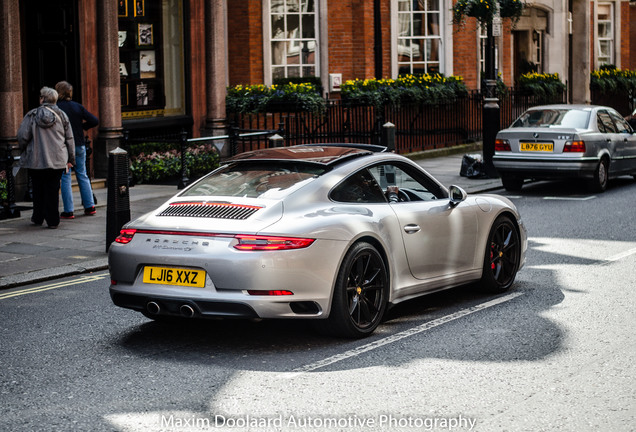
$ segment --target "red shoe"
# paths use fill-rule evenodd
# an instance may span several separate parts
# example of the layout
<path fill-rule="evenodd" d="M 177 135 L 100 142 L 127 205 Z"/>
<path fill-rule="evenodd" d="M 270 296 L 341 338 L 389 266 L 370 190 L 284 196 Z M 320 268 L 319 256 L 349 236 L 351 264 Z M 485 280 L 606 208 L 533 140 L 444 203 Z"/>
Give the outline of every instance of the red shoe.
<path fill-rule="evenodd" d="M 73 212 L 62 212 L 60 215 L 61 219 L 74 219 L 74 215 Z"/>
<path fill-rule="evenodd" d="M 97 214 L 96 213 L 96 210 L 94 206 L 87 208 L 84 210 L 84 214 L 88 216 Z"/>

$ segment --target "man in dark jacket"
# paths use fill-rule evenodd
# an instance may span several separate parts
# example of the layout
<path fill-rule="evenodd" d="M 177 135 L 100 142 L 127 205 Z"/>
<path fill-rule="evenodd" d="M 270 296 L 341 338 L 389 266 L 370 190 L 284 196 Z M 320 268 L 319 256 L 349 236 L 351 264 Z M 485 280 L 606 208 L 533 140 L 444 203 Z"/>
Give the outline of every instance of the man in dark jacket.
<path fill-rule="evenodd" d="M 90 180 L 87 174 L 86 165 L 86 145 L 83 132 L 98 125 L 98 120 L 96 116 L 92 114 L 79 103 L 72 101 L 72 95 L 73 89 L 72 85 L 65 81 L 61 81 L 56 84 L 55 88 L 58 93 L 58 97 L 57 106 L 67 114 L 72 128 L 75 144 L 76 163 L 73 169 L 75 173 L 79 188 L 85 215 L 93 215 L 96 213 L 93 193 Z M 74 219 L 74 209 L 73 196 L 71 184 L 72 180 L 70 171 L 62 175 L 61 183 L 61 187 L 64 210 L 61 214 L 62 219 Z"/>

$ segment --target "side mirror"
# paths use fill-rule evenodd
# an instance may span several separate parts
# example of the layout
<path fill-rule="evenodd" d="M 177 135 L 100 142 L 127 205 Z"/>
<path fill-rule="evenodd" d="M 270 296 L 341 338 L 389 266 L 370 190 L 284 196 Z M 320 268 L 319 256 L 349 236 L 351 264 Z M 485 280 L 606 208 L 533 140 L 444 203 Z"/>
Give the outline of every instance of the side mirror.
<path fill-rule="evenodd" d="M 450 203 L 453 207 L 464 201 L 467 197 L 467 193 L 460 187 L 455 185 L 451 185 L 449 189 L 450 197 Z"/>

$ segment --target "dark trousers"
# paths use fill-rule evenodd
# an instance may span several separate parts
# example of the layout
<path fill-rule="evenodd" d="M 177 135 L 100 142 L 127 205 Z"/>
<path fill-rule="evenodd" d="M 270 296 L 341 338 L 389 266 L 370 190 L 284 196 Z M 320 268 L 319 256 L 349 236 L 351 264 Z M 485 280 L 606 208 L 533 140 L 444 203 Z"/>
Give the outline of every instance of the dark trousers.
<path fill-rule="evenodd" d="M 61 169 L 28 169 L 32 180 L 33 198 L 33 214 L 31 219 L 34 223 L 40 225 L 45 220 L 48 226 L 56 226 L 60 224 L 59 203 L 59 194 L 61 177 L 64 171 Z"/>

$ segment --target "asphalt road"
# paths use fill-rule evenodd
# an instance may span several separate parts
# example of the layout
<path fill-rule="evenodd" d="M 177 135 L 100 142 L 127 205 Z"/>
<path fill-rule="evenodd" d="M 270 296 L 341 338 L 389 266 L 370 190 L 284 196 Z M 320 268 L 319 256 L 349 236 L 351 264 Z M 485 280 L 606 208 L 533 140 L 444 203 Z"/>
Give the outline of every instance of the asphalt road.
<path fill-rule="evenodd" d="M 483 295 L 470 285 L 396 305 L 373 337 L 357 341 L 332 339 L 316 335 L 305 323 L 294 321 L 218 321 L 177 325 L 157 324 L 134 312 L 113 307 L 109 297 L 107 272 L 78 276 L 0 292 L 1 351 L 0 356 L 0 431 L 421 431 L 425 430 L 526 431 L 633 431 L 636 420 L 636 343 L 634 337 L 636 271 L 636 182 L 627 178 L 614 182 L 605 194 L 591 195 L 574 183 L 534 183 L 511 197 L 520 209 L 530 233 L 528 260 L 512 290 L 501 296 Z"/>

